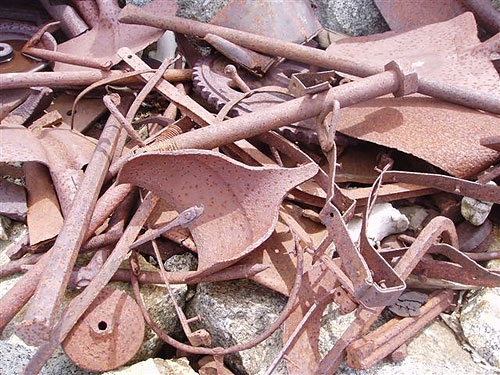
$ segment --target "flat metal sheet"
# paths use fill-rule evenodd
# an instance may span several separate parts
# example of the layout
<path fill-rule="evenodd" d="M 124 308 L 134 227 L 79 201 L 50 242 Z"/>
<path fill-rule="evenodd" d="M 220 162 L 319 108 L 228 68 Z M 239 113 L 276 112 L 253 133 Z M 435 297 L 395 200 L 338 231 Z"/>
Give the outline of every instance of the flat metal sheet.
<path fill-rule="evenodd" d="M 403 1 L 399 0 L 373 0 L 380 11 L 391 30 L 396 31 L 411 30 L 429 24 L 445 21 L 455 17 L 467 10 L 460 1 L 452 0 L 441 0 L 437 1 L 433 0 Z"/>
<path fill-rule="evenodd" d="M 477 27 L 472 13 L 467 12 L 449 21 L 428 25 L 417 29 L 404 32 L 388 32 L 369 36 L 343 39 L 337 43 L 329 46 L 327 51 L 331 56 L 353 61 L 361 65 L 371 66 L 379 71 L 383 70 L 385 65 L 394 59 L 409 63 L 418 74 L 420 78 L 425 78 L 427 82 L 443 83 L 468 89 L 472 88 L 481 92 L 485 92 L 491 95 L 500 95 L 500 79 L 498 73 L 488 57 L 483 54 L 475 52 L 475 48 L 480 44 L 477 34 Z"/>
<path fill-rule="evenodd" d="M 467 178 L 475 175 L 500 159 L 500 152 L 486 148 L 479 143 L 481 138 L 498 134 L 500 130 L 500 116 L 491 115 L 417 94 L 412 96 L 400 98 L 384 97 L 378 98 L 356 105 L 341 109 L 340 121 L 337 130 L 349 136 L 399 150 L 422 159 L 440 168 L 456 177 Z"/>

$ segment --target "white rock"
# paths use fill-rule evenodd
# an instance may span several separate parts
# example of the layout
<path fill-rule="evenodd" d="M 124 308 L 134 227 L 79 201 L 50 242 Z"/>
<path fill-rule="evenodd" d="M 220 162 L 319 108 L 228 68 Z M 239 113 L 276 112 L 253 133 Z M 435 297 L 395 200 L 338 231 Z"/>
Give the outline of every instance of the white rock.
<path fill-rule="evenodd" d="M 153 58 L 159 61 L 163 61 L 168 58 L 171 59 L 175 57 L 176 50 L 177 46 L 175 39 L 175 34 L 171 31 L 167 30 L 160 38 L 157 42 L 157 47 L 156 51 L 152 51 L 149 53 L 149 57 Z"/>
<path fill-rule="evenodd" d="M 180 358 L 171 360 L 167 360 L 156 358 L 151 358 L 145 361 L 137 363 L 131 366 L 125 367 L 112 371 L 104 373 L 103 375 L 196 375 L 197 373 L 190 367 L 189 362 L 186 358 Z"/>
<path fill-rule="evenodd" d="M 469 197 L 463 197 L 461 203 L 461 213 L 464 218 L 472 224 L 478 226 L 484 223 L 488 216 L 494 203 L 486 202 Z M 488 185 L 492 185 L 496 186 L 495 182 L 491 181 L 486 184 Z"/>
<path fill-rule="evenodd" d="M 409 221 L 407 217 L 389 203 L 382 203 L 374 205 L 374 206 L 368 221 L 367 232 L 367 237 L 372 244 L 375 244 L 379 242 L 387 236 L 391 234 L 403 232 L 408 229 Z M 361 218 L 355 217 L 348 223 L 347 227 L 351 238 L 354 242 L 358 242 L 361 231 Z"/>
<path fill-rule="evenodd" d="M 415 231 L 418 231 L 422 229 L 422 225 L 424 221 L 430 214 L 430 210 L 427 209 L 421 206 L 409 206 L 405 207 L 398 208 L 402 214 L 406 216 L 409 221 L 408 229 Z"/>

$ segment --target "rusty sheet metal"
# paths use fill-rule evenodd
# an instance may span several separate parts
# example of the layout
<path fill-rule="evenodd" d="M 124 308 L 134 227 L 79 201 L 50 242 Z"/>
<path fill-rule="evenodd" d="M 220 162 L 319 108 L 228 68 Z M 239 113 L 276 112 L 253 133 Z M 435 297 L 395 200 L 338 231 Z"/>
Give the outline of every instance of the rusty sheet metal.
<path fill-rule="evenodd" d="M 106 112 L 106 108 L 101 99 L 99 98 L 84 98 L 79 101 L 77 111 L 76 109 L 72 128 L 79 132 L 83 132 L 89 128 L 94 123 Z M 74 96 L 62 93 L 53 100 L 51 106 L 46 110 L 57 110 L 61 115 L 64 123 L 71 124 L 72 114 L 72 106 L 75 99 Z"/>
<path fill-rule="evenodd" d="M 26 196 L 26 191 L 24 187 L 11 182 L 4 178 L 0 178 L 0 215 L 6 216 L 14 220 L 26 222 L 27 209 Z"/>
<path fill-rule="evenodd" d="M 278 2 L 263 0 L 230 0 L 228 4 L 212 18 L 210 23 L 235 29 L 284 40 L 297 43 L 302 43 L 315 35 L 322 28 L 317 20 L 309 0 L 285 2 Z"/>
<path fill-rule="evenodd" d="M 310 40 L 320 31 L 321 26 L 317 19 L 309 0 L 278 2 L 263 0 L 230 0 L 227 5 L 214 16 L 210 22 L 212 24 L 231 28 L 300 44 Z M 258 75 L 264 74 L 277 59 L 248 50 L 214 35 L 210 36 L 206 35 L 205 39 L 224 55 Z"/>
<path fill-rule="evenodd" d="M 341 109 L 341 114 L 338 126 L 338 131 L 349 136 L 399 150 L 418 157 L 432 164 L 457 177 L 464 178 L 473 176 L 493 164 L 500 159 L 500 152 L 489 149 L 480 145 L 480 139 L 498 134 L 500 123 L 500 117 L 483 113 L 418 95 L 409 97 L 399 98 L 392 98 L 384 97 L 375 99 L 347 108 Z"/>
<path fill-rule="evenodd" d="M 128 161 L 122 169 L 118 178 L 119 183 L 129 182 L 152 191 L 170 203 L 179 212 L 193 206 L 204 205 L 204 213 L 192 226 L 190 230 L 197 247 L 199 258 L 198 273 L 203 274 L 219 270 L 235 262 L 252 251 L 271 235 L 277 220 L 279 206 L 284 196 L 290 189 L 315 175 L 318 169 L 316 165 L 311 163 L 297 168 L 268 168 L 248 167 L 221 154 L 202 150 L 184 150 L 161 153 L 140 155 Z"/>
<path fill-rule="evenodd" d="M 133 298 L 124 291 L 109 287 L 103 289 L 68 335 L 62 345 L 65 352 L 78 366 L 91 371 L 100 372 L 109 371 L 125 364 L 134 356 L 141 347 L 145 329 L 145 324 L 139 307 Z"/>
<path fill-rule="evenodd" d="M 88 163 L 95 148 L 95 141 L 63 126 L 54 128 L 33 129 L 29 130 L 20 125 L 10 123 L 0 126 L 0 135 L 2 150 L 0 161 L 7 162 L 20 161 L 18 162 L 34 161 L 44 164 L 49 168 L 53 181 L 57 191 L 63 213 L 67 213 L 79 181 L 83 174 L 82 167 Z"/>
<path fill-rule="evenodd" d="M 63 223 L 63 217 L 60 211 L 58 199 L 47 168 L 39 163 L 30 161 L 23 163 L 23 170 L 25 174 L 25 181 L 28 194 L 28 211 L 27 222 L 29 230 L 30 245 L 34 245 L 49 239 L 53 238 L 58 235 Z"/>
<path fill-rule="evenodd" d="M 163 31 L 159 29 L 141 25 L 126 25 L 118 22 L 118 14 L 120 11 L 118 4 L 115 0 L 99 0 L 97 3 L 99 7 L 99 19 L 96 26 L 89 31 L 77 37 L 71 39 L 63 43 L 58 46 L 58 51 L 83 57 L 91 56 L 105 65 L 109 60 L 113 66 L 121 60 L 116 53 L 118 49 L 125 46 L 133 50 L 134 53 L 141 50 L 161 37 Z M 175 2 L 170 0 L 154 1 L 144 6 L 144 8 L 157 14 L 168 14 L 173 15 L 177 10 L 177 6 Z M 54 71 L 81 70 L 86 68 L 72 66 L 72 65 L 60 63 L 55 63 L 54 67 Z"/>
<path fill-rule="evenodd" d="M 295 279 L 296 259 L 292 256 L 294 245 L 294 240 L 289 228 L 280 218 L 277 223 L 274 231 L 270 237 L 260 245 L 257 249 L 236 264 L 243 265 L 262 264 L 268 266 L 268 268 L 250 277 L 250 279 L 258 283 L 276 291 L 284 295 L 289 296 Z M 283 203 L 282 207 L 301 225 L 308 234 L 315 245 L 318 246 L 327 234 L 324 226 L 314 222 L 300 215 L 298 206 L 293 205 L 289 203 Z M 312 262 L 312 255 L 306 252 L 304 255 L 304 269 L 307 270 L 311 268 Z"/>
<path fill-rule="evenodd" d="M 460 45 L 472 48 L 480 42 L 475 35 L 475 24 L 472 16 L 467 13 L 448 22 L 427 26 L 401 36 L 403 40 L 398 44 L 393 56 L 387 56 L 383 63 L 372 63 L 373 56 L 380 55 L 382 46 L 375 47 L 370 51 L 360 46 L 356 51 L 359 56 L 352 56 L 344 46 L 342 51 L 333 48 L 342 44 L 331 45 L 327 51 L 224 27 L 194 21 L 172 16 L 161 16 L 146 12 L 129 4 L 120 12 L 120 22 L 149 25 L 181 33 L 203 37 L 210 33 L 220 36 L 234 43 L 273 56 L 279 56 L 325 68 L 363 77 L 380 73 L 391 60 L 401 58 L 405 54 L 412 55 L 420 67 L 418 71 L 418 92 L 462 105 L 499 114 L 500 102 L 500 95 L 495 96 L 488 92 L 474 89 L 466 79 L 467 84 L 459 85 L 454 82 L 446 81 L 438 78 L 451 72 L 460 73 L 466 69 L 461 65 L 468 65 L 473 70 L 468 72 L 470 77 L 476 79 L 473 73 L 490 71 L 483 75 L 493 79 L 491 86 L 500 79 L 492 75 L 494 68 L 489 58 L 476 56 L 469 64 L 466 63 L 470 54 L 457 53 L 457 46 L 446 42 L 445 38 L 439 39 L 439 43 L 435 43 L 435 35 L 450 32 L 447 39 L 454 41 L 471 41 L 472 45 L 466 43 Z M 425 56 L 420 56 L 419 43 L 417 39 L 423 35 L 415 35 L 415 32 L 426 34 L 424 40 L 432 46 L 440 43 L 440 47 L 430 51 L 424 49 Z M 446 70 L 439 63 L 439 52 L 446 56 Z M 462 83 L 463 79 L 461 75 L 455 74 L 455 79 Z M 408 44 L 408 49 L 402 50 L 404 43 Z M 431 60 L 432 64 L 424 63 Z M 464 37 L 466 30 L 468 37 Z M 447 49 L 448 44 L 453 47 Z M 397 91 L 395 87 L 391 92 Z M 383 34 L 386 36 L 394 34 Z"/>
<path fill-rule="evenodd" d="M 473 15 L 467 12 L 451 20 L 426 26 L 406 32 L 390 32 L 369 36 L 343 39 L 337 43 L 329 46 L 327 52 L 332 58 L 336 56 L 355 61 L 359 64 L 371 66 L 376 69 L 381 69 L 392 60 L 402 60 L 410 63 L 417 73 L 420 81 L 425 77 L 425 82 L 433 85 L 446 84 L 464 88 L 471 88 L 490 95 L 500 93 L 500 78 L 489 58 L 481 54 L 474 54 L 473 50 L 480 42 L 477 36 L 477 28 Z M 419 93 L 429 95 L 431 91 L 419 84 Z"/>
<path fill-rule="evenodd" d="M 6 117 L 11 111 L 22 103 L 30 94 L 30 90 L 26 89 L 13 89 L 9 90 L 3 90 L 0 93 L 0 121 Z"/>
<path fill-rule="evenodd" d="M 449 20 L 463 13 L 466 9 L 458 0 L 442 0 L 438 1 L 430 0 L 420 0 L 415 2 L 411 1 L 389 0 L 373 0 L 392 31 L 396 31 L 411 30 L 426 25 Z"/>

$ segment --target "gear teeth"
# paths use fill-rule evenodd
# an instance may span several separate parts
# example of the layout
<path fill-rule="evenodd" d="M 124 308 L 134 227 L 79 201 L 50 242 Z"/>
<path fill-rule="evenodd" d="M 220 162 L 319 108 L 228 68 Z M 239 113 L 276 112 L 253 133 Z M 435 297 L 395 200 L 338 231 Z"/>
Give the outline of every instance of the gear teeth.
<path fill-rule="evenodd" d="M 193 67 L 192 81 L 194 91 L 199 95 L 213 108 L 218 112 L 231 100 L 239 96 L 241 94 L 228 86 L 229 79 L 225 77 L 221 71 L 226 64 L 230 62 L 223 57 L 216 55 L 199 59 Z M 245 77 L 253 89 L 259 85 L 273 85 L 286 86 L 289 74 L 301 71 L 301 66 L 293 63 L 286 63 L 286 66 L 277 67 L 274 73 L 269 71 L 270 76 L 264 81 L 253 82 L 250 76 Z M 289 126 L 283 127 L 277 131 L 293 142 L 301 142 L 311 144 L 318 144 L 317 136 L 314 130 L 307 127 L 306 122 L 301 122 L 300 126 Z M 260 105 L 267 100 L 265 96 L 261 96 L 253 102 L 245 100 L 243 104 L 239 103 L 231 109 L 228 116 L 235 117 L 248 113 L 253 110 L 252 105 Z"/>

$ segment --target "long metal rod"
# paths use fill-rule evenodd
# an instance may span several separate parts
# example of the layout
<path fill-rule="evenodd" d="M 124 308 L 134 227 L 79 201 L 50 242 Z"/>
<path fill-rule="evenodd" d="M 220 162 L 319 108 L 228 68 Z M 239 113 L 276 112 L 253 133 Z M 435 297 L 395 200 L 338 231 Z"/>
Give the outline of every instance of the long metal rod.
<path fill-rule="evenodd" d="M 79 71 L 45 72 L 4 73 L 0 75 L 0 87 L 3 89 L 27 88 L 35 86 L 56 88 L 79 87 L 89 86 L 90 85 L 104 79 L 114 79 L 119 80 L 124 73 L 123 71 L 114 71 L 83 70 Z M 185 82 L 191 79 L 192 69 L 169 69 L 164 73 L 163 78 L 170 82 Z M 116 82 L 116 84 L 142 84 L 139 80 L 129 79 L 123 79 L 125 80 Z"/>
<path fill-rule="evenodd" d="M 75 197 L 69 213 L 65 220 L 51 252 L 50 256 L 35 293 L 29 305 L 25 318 L 16 328 L 16 332 L 26 343 L 38 345 L 48 340 L 51 331 L 59 312 L 61 301 L 67 286 L 71 272 L 77 257 L 79 250 L 83 243 L 99 193 L 108 170 L 121 127 L 114 121 L 108 121 L 103 131 Z"/>
<path fill-rule="evenodd" d="M 24 371 L 23 374 L 27 375 L 31 375 L 39 374 L 45 362 L 49 359 L 53 352 L 68 334 L 76 323 L 101 291 L 111 279 L 129 252 L 129 246 L 135 239 L 159 200 L 157 196 L 148 194 L 137 210 L 126 229 L 123 236 L 117 244 L 112 252 L 98 273 L 81 294 L 74 298 L 65 309 L 60 320 L 51 333 L 50 340 L 40 346 L 38 350 L 31 359 Z"/>
<path fill-rule="evenodd" d="M 186 19 L 179 17 L 149 13 L 134 5 L 127 5 L 122 10 L 119 16 L 119 22 L 152 26 L 184 34 L 197 36 L 203 38 L 208 34 L 214 34 L 234 43 L 258 52 L 274 56 L 278 56 L 324 68 L 336 70 L 361 77 L 365 77 L 381 72 L 380 68 L 368 65 L 362 65 L 358 63 L 333 56 L 326 51 L 259 35 L 219 26 Z M 428 95 L 458 104 L 500 114 L 500 95 L 491 93 L 485 93 L 469 88 L 463 88 L 419 77 L 419 92 L 423 94 Z"/>
<path fill-rule="evenodd" d="M 340 102 L 341 107 L 346 107 L 376 97 L 394 92 L 400 87 L 396 72 L 387 71 L 344 85 L 333 87 L 328 91 L 315 95 L 302 97 L 267 108 L 189 132 L 181 134 L 171 139 L 174 148 L 183 149 L 193 148 L 204 149 L 211 149 L 243 139 L 252 137 L 276 128 L 316 116 L 325 108 L 331 108 L 335 99 Z"/>

